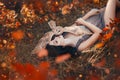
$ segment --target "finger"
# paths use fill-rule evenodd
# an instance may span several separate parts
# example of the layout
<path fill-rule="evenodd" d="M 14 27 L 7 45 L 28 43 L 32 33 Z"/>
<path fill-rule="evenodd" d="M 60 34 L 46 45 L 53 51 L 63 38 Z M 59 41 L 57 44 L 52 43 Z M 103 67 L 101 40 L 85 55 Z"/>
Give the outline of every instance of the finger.
<path fill-rule="evenodd" d="M 81 24 L 82 23 L 76 22 L 76 24 L 77 26 Z"/>

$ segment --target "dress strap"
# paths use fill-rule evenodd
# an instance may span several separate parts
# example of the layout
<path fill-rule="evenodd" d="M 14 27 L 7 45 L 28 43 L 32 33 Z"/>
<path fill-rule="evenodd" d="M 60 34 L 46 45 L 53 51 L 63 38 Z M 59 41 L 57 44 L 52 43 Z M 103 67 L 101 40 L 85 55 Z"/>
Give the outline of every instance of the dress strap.
<path fill-rule="evenodd" d="M 76 44 L 76 49 L 78 49 L 79 45 L 84 41 L 88 39 L 91 35 L 87 34 L 85 35 L 83 35 L 82 38 L 80 38 Z"/>

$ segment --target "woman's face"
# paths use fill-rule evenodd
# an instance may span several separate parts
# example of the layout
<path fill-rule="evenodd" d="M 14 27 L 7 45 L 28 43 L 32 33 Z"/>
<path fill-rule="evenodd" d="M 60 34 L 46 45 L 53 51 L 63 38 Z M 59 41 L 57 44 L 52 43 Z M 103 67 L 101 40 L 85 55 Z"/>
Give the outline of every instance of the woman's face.
<path fill-rule="evenodd" d="M 64 44 L 64 37 L 61 35 L 60 35 L 56 37 L 48 43 L 51 45 L 58 46 L 63 46 Z"/>

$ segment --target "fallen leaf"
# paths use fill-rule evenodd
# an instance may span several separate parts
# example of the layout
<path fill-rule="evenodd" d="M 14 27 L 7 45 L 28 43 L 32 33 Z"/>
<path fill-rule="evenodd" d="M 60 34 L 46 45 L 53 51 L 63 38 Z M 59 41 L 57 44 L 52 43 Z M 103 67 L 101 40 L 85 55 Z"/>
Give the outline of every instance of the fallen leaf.
<path fill-rule="evenodd" d="M 104 73 L 110 74 L 110 69 L 106 68 L 104 71 L 106 72 Z"/>
<path fill-rule="evenodd" d="M 2 68 L 6 68 L 7 66 L 8 65 L 4 62 L 2 62 L 1 65 Z"/>
<path fill-rule="evenodd" d="M 39 66 L 39 68 L 46 69 L 50 68 L 50 63 L 48 62 L 41 62 Z"/>
<path fill-rule="evenodd" d="M 105 32 L 109 30 L 109 29 L 110 28 L 107 27 L 103 28 L 103 32 L 104 30 Z"/>
<path fill-rule="evenodd" d="M 102 48 L 103 47 L 105 43 L 103 42 L 99 42 L 101 43 L 97 43 L 95 46 L 96 49 Z"/>
<path fill-rule="evenodd" d="M 15 24 L 15 28 L 18 28 L 21 24 L 21 23 L 17 21 Z"/>
<path fill-rule="evenodd" d="M 69 5 L 65 5 L 62 9 L 62 14 L 65 15 L 70 13 L 70 6 Z"/>
<path fill-rule="evenodd" d="M 88 80 L 101 80 L 100 76 L 99 76 L 95 74 L 91 75 L 90 75 Z"/>
<path fill-rule="evenodd" d="M 33 34 L 29 33 L 27 33 L 27 35 L 29 38 L 33 38 L 34 37 Z"/>
<path fill-rule="evenodd" d="M 25 69 L 23 64 L 17 62 L 17 63 L 12 64 L 12 66 L 14 70 L 22 75 L 25 75 Z"/>
<path fill-rule="evenodd" d="M 57 76 L 58 72 L 56 69 L 53 69 L 49 71 L 51 76 L 53 77 Z"/>
<path fill-rule="evenodd" d="M 28 63 L 26 63 L 25 66 L 25 70 L 26 74 L 31 74 L 36 70 L 34 66 L 32 64 Z"/>
<path fill-rule="evenodd" d="M 99 68 L 103 67 L 104 65 L 105 67 L 106 62 L 105 58 L 103 59 L 101 59 L 101 61 L 97 63 L 94 63 L 93 66 Z"/>
<path fill-rule="evenodd" d="M 104 41 L 105 41 L 109 40 L 112 36 L 112 32 L 110 32 L 106 34 L 103 36 Z"/>
<path fill-rule="evenodd" d="M 16 55 L 16 51 L 14 50 L 10 52 L 9 52 L 8 56 L 13 57 L 17 56 Z"/>
<path fill-rule="evenodd" d="M 16 40 L 17 41 L 18 41 L 24 38 L 24 32 L 22 30 L 18 30 L 13 32 L 12 31 L 11 37 L 12 35 L 12 38 Z"/>
<path fill-rule="evenodd" d="M 118 59 L 115 59 L 114 66 L 117 70 L 118 69 L 120 68 L 120 58 L 116 58 Z"/>
<path fill-rule="evenodd" d="M 93 2 L 97 4 L 100 3 L 100 0 L 93 0 Z"/>

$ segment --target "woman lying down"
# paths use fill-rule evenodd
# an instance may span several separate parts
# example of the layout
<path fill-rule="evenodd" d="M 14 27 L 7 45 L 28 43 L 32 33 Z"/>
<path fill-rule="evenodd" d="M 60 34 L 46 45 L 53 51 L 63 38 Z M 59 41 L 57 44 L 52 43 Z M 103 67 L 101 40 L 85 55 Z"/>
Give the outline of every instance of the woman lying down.
<path fill-rule="evenodd" d="M 97 9 L 93 9 L 86 14 L 86 15 L 81 18 L 78 18 L 73 25 L 69 26 L 70 27 L 65 27 L 63 28 L 59 26 L 56 26 L 55 22 L 53 21 L 48 22 L 49 25 L 52 30 L 52 31 L 46 33 L 40 40 L 38 44 L 32 52 L 33 54 L 37 54 L 40 58 L 41 57 L 47 56 L 56 57 L 55 61 L 58 63 L 62 62 L 70 58 L 70 57 L 79 56 L 78 53 L 79 53 L 84 50 L 90 47 L 97 41 L 99 36 L 102 31 L 103 28 L 111 22 L 111 19 L 114 19 L 116 15 L 116 6 L 120 6 L 120 2 L 117 0 L 108 0 L 107 4 L 105 8 Z"/>

